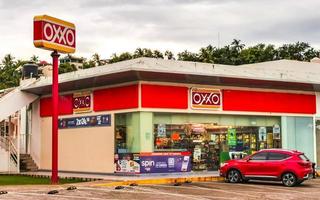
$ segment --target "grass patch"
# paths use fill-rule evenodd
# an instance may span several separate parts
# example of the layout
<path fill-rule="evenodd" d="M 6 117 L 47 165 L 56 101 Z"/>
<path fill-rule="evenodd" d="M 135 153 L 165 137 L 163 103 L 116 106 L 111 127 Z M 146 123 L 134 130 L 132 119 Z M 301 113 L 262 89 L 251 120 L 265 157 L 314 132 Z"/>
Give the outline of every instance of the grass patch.
<path fill-rule="evenodd" d="M 40 185 L 51 184 L 51 180 L 49 178 L 41 177 L 35 177 L 23 175 L 0 175 L 0 186 L 3 185 Z M 64 184 L 73 183 L 84 182 L 84 180 L 76 178 L 68 179 L 62 179 L 62 178 L 58 180 L 60 184 Z"/>

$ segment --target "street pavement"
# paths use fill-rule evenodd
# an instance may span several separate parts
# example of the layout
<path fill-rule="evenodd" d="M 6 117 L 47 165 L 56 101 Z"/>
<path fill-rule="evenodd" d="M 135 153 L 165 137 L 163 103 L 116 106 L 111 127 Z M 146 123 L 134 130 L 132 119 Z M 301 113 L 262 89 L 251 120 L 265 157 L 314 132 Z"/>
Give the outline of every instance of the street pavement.
<path fill-rule="evenodd" d="M 208 199 L 245 200 L 252 200 L 257 199 L 262 200 L 271 199 L 269 200 L 287 199 L 285 200 L 304 199 L 313 200 L 320 199 L 320 179 L 306 181 L 306 182 L 299 186 L 290 188 L 283 186 L 279 183 L 251 182 L 244 184 L 231 184 L 220 181 L 218 182 L 208 182 L 186 183 L 179 186 L 169 185 L 153 185 L 131 186 L 125 186 L 124 189 L 116 190 L 115 187 L 98 187 L 96 182 L 73 184 L 78 188 L 75 190 L 67 191 L 66 188 L 71 185 L 43 186 L 4 186 L 0 187 L 0 191 L 4 190 L 8 191 L 8 194 L 0 195 L 0 199 L 7 199 L 14 200 L 18 199 L 29 200 L 45 199 L 52 200 L 76 199 L 79 200 L 90 199 L 94 200 L 111 199 L 121 200 L 124 199 L 133 199 L 174 200 L 180 199 L 183 200 L 195 199 L 200 200 Z M 51 190 L 58 190 L 59 194 L 50 195 L 46 193 Z"/>

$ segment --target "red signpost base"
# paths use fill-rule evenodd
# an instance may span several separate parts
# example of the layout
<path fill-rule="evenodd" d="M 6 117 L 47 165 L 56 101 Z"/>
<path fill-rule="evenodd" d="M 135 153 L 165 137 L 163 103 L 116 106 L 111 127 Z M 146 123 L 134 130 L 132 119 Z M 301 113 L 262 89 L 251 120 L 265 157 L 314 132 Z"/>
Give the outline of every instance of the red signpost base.
<path fill-rule="evenodd" d="M 59 95 L 58 74 L 59 56 L 60 56 L 57 51 L 54 51 L 51 55 L 53 59 L 53 65 L 52 86 L 52 170 L 51 183 L 54 184 L 58 184 L 59 180 L 58 175 L 58 111 Z"/>

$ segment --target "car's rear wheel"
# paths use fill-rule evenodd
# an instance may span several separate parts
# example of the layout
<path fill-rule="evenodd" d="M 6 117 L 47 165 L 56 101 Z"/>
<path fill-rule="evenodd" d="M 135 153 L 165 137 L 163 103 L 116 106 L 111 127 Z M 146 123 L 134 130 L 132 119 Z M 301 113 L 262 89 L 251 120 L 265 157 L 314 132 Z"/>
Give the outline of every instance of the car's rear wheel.
<path fill-rule="evenodd" d="M 227 178 L 228 182 L 233 183 L 239 183 L 241 180 L 241 175 L 239 171 L 234 169 L 231 169 L 228 173 Z"/>
<path fill-rule="evenodd" d="M 296 176 L 292 173 L 290 172 L 286 172 L 288 173 L 283 174 L 282 178 L 282 182 L 285 186 L 290 187 L 295 186 L 297 184 L 297 180 Z"/>

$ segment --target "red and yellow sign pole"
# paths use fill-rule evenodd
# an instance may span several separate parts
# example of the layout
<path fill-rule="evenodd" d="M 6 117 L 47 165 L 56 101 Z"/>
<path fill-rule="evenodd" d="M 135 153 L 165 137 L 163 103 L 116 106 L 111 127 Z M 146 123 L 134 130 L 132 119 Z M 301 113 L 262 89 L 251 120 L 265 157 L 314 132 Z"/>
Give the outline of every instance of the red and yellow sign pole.
<path fill-rule="evenodd" d="M 76 35 L 75 28 L 74 24 L 46 15 L 39 16 L 34 16 L 34 44 L 36 47 L 45 49 L 49 50 L 53 50 L 51 55 L 53 60 L 52 90 L 52 169 L 51 184 L 59 184 L 58 169 L 58 127 L 59 105 L 59 83 L 58 79 L 59 69 L 59 52 L 64 53 L 75 53 Z"/>

